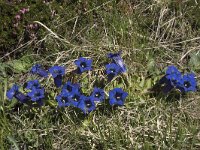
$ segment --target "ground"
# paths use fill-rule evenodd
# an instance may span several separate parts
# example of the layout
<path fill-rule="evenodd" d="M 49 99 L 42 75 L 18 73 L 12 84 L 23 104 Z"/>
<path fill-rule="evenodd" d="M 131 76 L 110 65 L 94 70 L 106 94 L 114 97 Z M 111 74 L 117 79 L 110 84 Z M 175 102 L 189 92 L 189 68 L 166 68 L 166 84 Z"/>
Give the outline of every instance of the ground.
<path fill-rule="evenodd" d="M 1 99 L 0 104 L 0 145 L 1 149 L 105 149 L 193 149 L 200 149 L 200 101 L 199 90 L 182 95 L 179 91 L 175 90 L 170 94 L 156 94 L 151 91 L 152 87 L 164 76 L 167 66 L 172 65 L 176 66 L 182 73 L 194 72 L 199 86 L 200 68 L 200 56 L 199 52 L 200 36 L 200 3 L 197 1 L 168 1 L 160 0 L 142 1 L 104 0 L 98 1 L 86 0 L 88 1 L 64 2 L 53 2 L 45 3 L 43 7 L 40 11 L 49 11 L 52 16 L 44 21 L 36 19 L 31 22 L 39 24 L 39 30 L 33 32 L 27 30 L 29 38 L 26 37 L 25 31 L 19 33 L 19 37 L 15 47 L 2 55 L 0 59 L 1 66 L 0 67 L 1 80 L 0 85 L 0 95 Z M 104 84 L 106 93 L 115 87 L 120 87 L 129 94 L 125 101 L 125 105 L 121 107 L 111 107 L 108 103 L 108 99 L 103 103 L 98 105 L 96 110 L 87 115 L 85 115 L 79 110 L 72 107 L 58 108 L 55 99 L 60 90 L 54 86 L 53 80 L 50 76 L 46 79 L 30 74 L 30 67 L 36 63 L 40 63 L 47 69 L 55 64 L 66 66 L 67 72 L 64 78 L 63 82 L 69 81 L 80 82 L 83 92 L 89 94 L 95 86 Z M 25 104 L 21 104 L 15 99 L 9 101 L 6 96 L 6 91 L 15 83 L 23 86 L 28 80 L 37 78 L 46 89 L 45 106 L 39 107 L 31 107 Z M 122 50 L 122 57 L 127 67 L 127 73 L 119 75 L 109 83 L 104 73 L 106 63 L 111 62 L 107 57 L 107 53 L 113 53 Z M 80 75 L 74 73 L 75 68 L 74 61 L 81 56 L 93 59 L 93 70 Z M 32 7 L 31 2 L 22 2 L 18 7 L 22 5 L 25 7 L 29 6 L 30 12 Z M 38 15 L 33 13 L 33 17 Z"/>

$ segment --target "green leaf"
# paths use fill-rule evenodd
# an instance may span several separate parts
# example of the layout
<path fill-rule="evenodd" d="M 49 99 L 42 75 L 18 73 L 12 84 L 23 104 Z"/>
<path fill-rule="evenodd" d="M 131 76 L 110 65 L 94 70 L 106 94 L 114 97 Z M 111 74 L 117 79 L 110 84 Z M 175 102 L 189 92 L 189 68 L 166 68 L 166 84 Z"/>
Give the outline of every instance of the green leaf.
<path fill-rule="evenodd" d="M 152 79 L 150 78 L 151 79 L 147 79 L 146 82 L 146 87 L 147 89 L 151 88 L 152 84 Z"/>
<path fill-rule="evenodd" d="M 27 57 L 26 56 L 22 57 L 22 58 L 18 60 L 14 60 L 7 62 L 7 68 L 11 69 L 14 73 L 28 72 L 27 71 L 32 65 L 33 60 L 32 59 L 31 57 Z"/>
<path fill-rule="evenodd" d="M 189 63 L 190 67 L 191 67 L 195 70 L 199 70 L 200 68 L 200 52 L 196 52 L 198 53 L 193 53 L 190 55 L 190 59 Z"/>
<path fill-rule="evenodd" d="M 19 148 L 16 141 L 13 137 L 9 136 L 7 136 L 8 140 L 14 145 L 15 149 L 15 150 L 19 150 Z"/>
<path fill-rule="evenodd" d="M 139 86 L 143 88 L 145 84 L 145 79 L 146 78 L 142 77 L 141 81 L 139 85 Z"/>

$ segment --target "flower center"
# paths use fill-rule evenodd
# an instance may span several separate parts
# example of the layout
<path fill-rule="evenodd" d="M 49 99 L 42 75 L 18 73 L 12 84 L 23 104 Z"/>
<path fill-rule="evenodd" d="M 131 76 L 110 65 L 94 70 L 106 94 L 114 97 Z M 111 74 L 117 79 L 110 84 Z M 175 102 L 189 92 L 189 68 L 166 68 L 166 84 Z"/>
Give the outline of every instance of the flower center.
<path fill-rule="evenodd" d="M 85 101 L 85 104 L 87 108 L 88 108 L 92 106 L 92 104 L 90 100 L 86 100 L 88 101 Z"/>
<path fill-rule="evenodd" d="M 115 71 L 115 69 L 110 69 L 111 73 L 114 73 Z"/>
<path fill-rule="evenodd" d="M 68 92 L 71 92 L 72 90 L 72 88 L 69 84 L 66 89 L 67 89 Z"/>
<path fill-rule="evenodd" d="M 184 84 L 185 87 L 188 88 L 191 86 L 190 82 L 189 81 L 185 81 Z"/>
<path fill-rule="evenodd" d="M 121 100 L 122 96 L 122 94 L 120 93 L 116 93 L 115 97 L 117 101 Z"/>
<path fill-rule="evenodd" d="M 83 68 L 84 68 L 88 65 L 84 62 L 83 62 L 79 65 Z"/>
<path fill-rule="evenodd" d="M 69 101 L 67 97 L 62 97 L 62 100 L 61 98 L 62 103 L 67 103 Z"/>
<path fill-rule="evenodd" d="M 76 95 L 75 95 L 72 97 L 73 100 L 77 102 L 78 100 L 79 102 L 80 96 Z"/>
<path fill-rule="evenodd" d="M 100 97 L 100 93 L 98 92 L 99 93 L 95 93 L 95 97 L 98 98 Z"/>
<path fill-rule="evenodd" d="M 35 86 L 35 87 L 39 85 L 36 83 L 34 83 L 33 86 Z"/>
<path fill-rule="evenodd" d="M 34 94 L 34 97 L 36 97 L 40 96 L 40 93 L 38 92 Z"/>

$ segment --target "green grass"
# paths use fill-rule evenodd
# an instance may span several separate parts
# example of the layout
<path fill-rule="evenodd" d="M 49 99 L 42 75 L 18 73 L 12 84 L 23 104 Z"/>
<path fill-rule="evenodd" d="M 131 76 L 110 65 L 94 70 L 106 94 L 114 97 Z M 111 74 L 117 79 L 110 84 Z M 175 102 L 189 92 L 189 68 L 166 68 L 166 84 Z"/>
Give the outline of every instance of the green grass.
<path fill-rule="evenodd" d="M 155 0 L 134 2 L 128 1 L 106 1 L 108 0 L 96 1 L 89 0 L 87 1 L 81 1 L 68 5 L 63 2 L 54 18 L 49 21 L 48 25 L 44 24 L 38 20 L 34 20 L 40 23 L 40 38 L 32 39 L 32 43 L 16 50 L 23 53 L 16 56 L 8 55 L 0 60 L 0 149 L 81 149 L 87 150 L 94 149 L 148 149 L 200 149 L 200 99 L 199 92 L 182 95 L 177 99 L 170 95 L 166 96 L 160 95 L 155 96 L 147 91 L 164 75 L 166 66 L 173 64 L 177 66 L 182 72 L 194 72 L 199 83 L 200 58 L 199 60 L 200 19 L 198 16 L 200 13 L 199 2 L 192 1 L 188 2 L 154 1 Z M 93 86 L 104 83 L 106 86 L 105 90 L 107 93 L 114 87 L 121 87 L 129 93 L 124 107 L 111 108 L 106 102 L 98 106 L 95 111 L 85 116 L 81 111 L 71 107 L 58 109 L 56 106 L 55 97 L 60 90 L 56 89 L 51 78 L 44 80 L 29 74 L 28 72 L 30 68 L 34 63 L 40 63 L 47 67 L 55 64 L 66 65 L 67 71 L 64 81 L 70 80 L 76 82 L 80 82 L 84 92 L 89 94 L 92 90 Z M 38 78 L 44 86 L 48 95 L 46 98 L 46 105 L 40 108 L 32 108 L 29 106 L 17 103 L 16 100 L 8 101 L 6 97 L 6 91 L 15 83 L 23 85 L 27 80 Z M 105 57 L 108 52 L 116 52 L 122 49 L 122 55 L 128 69 L 128 78 L 124 75 L 120 75 L 110 83 L 106 82 L 106 78 L 103 74 L 104 66 L 109 60 Z M 84 74 L 80 76 L 71 73 L 75 68 L 73 61 L 81 56 L 93 58 L 94 68 L 92 72 Z M 47 5 L 53 7 L 56 2 Z M 23 41 L 19 41 L 20 44 L 24 44 Z"/>

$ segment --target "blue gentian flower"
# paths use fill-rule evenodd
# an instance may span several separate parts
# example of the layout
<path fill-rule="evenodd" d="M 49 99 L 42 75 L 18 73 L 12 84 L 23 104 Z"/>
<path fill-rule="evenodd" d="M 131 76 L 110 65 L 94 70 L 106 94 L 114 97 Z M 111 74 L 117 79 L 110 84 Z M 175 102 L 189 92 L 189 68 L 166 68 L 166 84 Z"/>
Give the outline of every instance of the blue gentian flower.
<path fill-rule="evenodd" d="M 195 75 L 192 73 L 188 74 L 187 74 L 182 77 L 182 79 L 178 85 L 178 90 L 179 88 L 181 92 L 183 92 L 196 91 L 197 89 L 197 83 L 195 79 Z"/>
<path fill-rule="evenodd" d="M 71 100 L 69 96 L 67 95 L 69 94 L 67 94 L 63 92 L 64 93 L 60 93 L 60 94 L 56 96 L 56 100 L 57 100 L 59 108 L 60 107 L 64 107 L 72 105 L 71 104 Z"/>
<path fill-rule="evenodd" d="M 177 88 L 177 86 L 181 80 L 182 76 L 181 77 L 181 72 L 174 66 L 169 66 L 166 71 L 166 75 L 164 77 L 163 76 L 159 82 L 159 84 L 165 84 L 165 87 L 164 85 L 162 92 L 163 90 L 163 93 L 167 94 L 169 92 L 174 88 Z"/>
<path fill-rule="evenodd" d="M 81 74 L 82 73 L 86 71 L 92 70 L 92 59 L 88 59 L 81 57 L 79 59 L 75 61 L 75 65 L 79 68 L 77 68 L 77 73 Z"/>
<path fill-rule="evenodd" d="M 23 103 L 27 102 L 27 101 L 31 98 L 26 95 L 20 92 L 18 92 L 15 96 L 15 98 L 19 101 Z"/>
<path fill-rule="evenodd" d="M 15 84 L 14 84 L 11 89 L 7 91 L 6 96 L 7 96 L 9 100 L 13 99 L 13 97 L 14 97 L 19 101 L 23 103 L 30 99 L 30 98 L 19 91 L 19 86 L 18 86 Z"/>
<path fill-rule="evenodd" d="M 31 99 L 33 101 L 37 101 L 41 100 L 45 97 L 44 94 L 44 88 L 39 89 L 33 88 L 32 91 L 31 91 L 27 94 Z"/>
<path fill-rule="evenodd" d="M 116 64 L 120 67 L 120 72 L 124 73 L 125 72 L 127 71 L 126 67 L 123 61 L 123 60 L 120 55 L 121 55 L 121 51 L 117 53 L 110 53 L 108 54 L 108 58 L 110 58 L 114 61 L 112 62 Z"/>
<path fill-rule="evenodd" d="M 54 79 L 55 77 L 56 79 L 56 77 L 61 75 L 62 77 L 65 73 L 65 68 L 61 66 L 54 66 L 50 68 L 49 71 L 52 75 Z"/>
<path fill-rule="evenodd" d="M 61 66 L 54 66 L 50 68 L 49 71 L 52 75 L 54 79 L 54 84 L 55 82 L 56 87 L 60 87 L 62 84 L 62 77 L 65 73 L 65 68 Z"/>
<path fill-rule="evenodd" d="M 31 72 L 31 73 L 40 75 L 42 77 L 47 77 L 48 76 L 48 72 L 46 70 L 42 69 L 40 64 L 36 64 L 32 67 Z"/>
<path fill-rule="evenodd" d="M 62 92 L 72 93 L 78 91 L 79 91 L 80 87 L 80 85 L 78 84 L 73 84 L 69 81 L 65 83 L 62 88 Z"/>
<path fill-rule="evenodd" d="M 38 80 L 31 80 L 27 82 L 26 88 L 30 90 L 32 90 L 34 88 L 39 89 L 37 88 L 41 88 L 41 87 Z"/>
<path fill-rule="evenodd" d="M 184 75 L 182 76 L 180 71 L 174 66 L 169 66 L 166 71 L 166 75 L 160 79 L 159 84 L 160 85 L 165 85 L 162 88 L 163 93 L 167 94 L 169 92 L 174 88 L 178 89 L 183 93 L 191 91 L 196 91 L 197 89 L 197 84 L 195 79 L 195 75 L 193 73 Z"/>
<path fill-rule="evenodd" d="M 111 64 L 107 64 L 106 67 L 106 74 L 108 75 L 108 79 L 111 80 L 116 76 L 118 75 L 120 71 L 120 67 L 114 63 L 109 63 Z"/>
<path fill-rule="evenodd" d="M 109 101 L 110 105 L 116 105 L 120 106 L 124 105 L 125 99 L 128 95 L 128 93 L 123 91 L 121 88 L 114 88 L 113 90 L 109 91 Z"/>
<path fill-rule="evenodd" d="M 85 114 L 89 113 L 97 108 L 95 106 L 94 99 L 91 97 L 87 97 L 82 95 L 80 99 L 81 99 L 78 105 L 78 109 L 79 107 Z"/>
<path fill-rule="evenodd" d="M 174 88 L 178 88 L 177 87 L 180 83 L 182 79 L 181 73 L 177 72 L 175 73 L 174 73 L 166 75 L 166 78 L 167 80 L 163 89 L 163 93 L 167 94 L 169 92 Z"/>
<path fill-rule="evenodd" d="M 6 96 L 7 96 L 9 100 L 13 99 L 13 98 L 16 94 L 17 93 L 19 92 L 19 86 L 15 84 L 14 84 L 11 89 L 7 91 Z"/>
<path fill-rule="evenodd" d="M 95 101 L 102 102 L 105 98 L 105 94 L 104 90 L 99 88 L 95 87 L 91 95 L 91 96 L 94 100 Z"/>
<path fill-rule="evenodd" d="M 81 100 L 82 96 L 80 92 L 78 91 L 74 91 L 69 94 L 69 95 L 71 102 L 71 103 L 74 107 L 78 107 L 78 105 Z"/>

